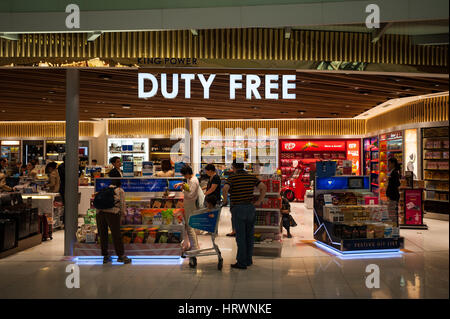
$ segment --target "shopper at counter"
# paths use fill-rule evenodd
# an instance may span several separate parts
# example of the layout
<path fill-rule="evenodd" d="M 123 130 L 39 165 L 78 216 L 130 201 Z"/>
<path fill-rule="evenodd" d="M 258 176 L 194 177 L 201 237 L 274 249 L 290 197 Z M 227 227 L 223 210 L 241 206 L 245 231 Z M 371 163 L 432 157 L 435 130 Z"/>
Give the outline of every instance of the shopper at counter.
<path fill-rule="evenodd" d="M 49 183 L 47 184 L 48 190 L 51 193 L 58 193 L 60 188 L 60 177 L 57 168 L 57 164 L 56 162 L 52 162 L 48 164 L 47 163 L 46 169 L 47 175 L 48 173 Z"/>
<path fill-rule="evenodd" d="M 396 158 L 393 157 L 388 159 L 388 168 L 389 174 L 388 185 L 386 191 L 386 195 L 389 200 L 388 204 L 388 208 L 390 212 L 397 212 L 398 206 L 398 202 L 400 198 L 399 188 L 400 184 L 400 166 Z"/>
<path fill-rule="evenodd" d="M 63 156 L 63 163 L 60 164 L 57 169 L 60 179 L 60 184 L 59 193 L 60 193 L 63 204 L 64 206 L 65 204 L 65 156 Z"/>
<path fill-rule="evenodd" d="M 237 255 L 237 262 L 231 265 L 232 268 L 245 269 L 253 263 L 254 229 L 256 218 L 256 213 L 255 206 L 261 205 L 266 193 L 266 186 L 255 176 L 250 174 L 244 170 L 244 165 L 243 161 L 238 161 L 234 160 L 232 166 L 234 174 L 228 178 L 223 188 L 224 205 L 228 199 L 228 192 L 230 192 L 230 208 L 232 216 L 232 221 L 236 235 L 236 240 L 238 248 Z M 252 203 L 254 190 L 255 186 L 259 191 L 259 197 L 255 203 Z"/>
<path fill-rule="evenodd" d="M 94 167 L 98 165 L 98 161 L 96 159 L 92 159 L 91 164 L 91 166 L 95 166 Z"/>
<path fill-rule="evenodd" d="M 12 191 L 12 188 L 10 187 L 6 184 L 6 180 L 7 174 L 6 175 L 7 159 L 5 158 L 0 158 L 0 192 L 7 192 Z"/>
<path fill-rule="evenodd" d="M 123 177 L 123 174 L 121 170 L 121 158 L 116 156 L 112 158 L 111 157 L 110 162 L 113 166 L 113 167 L 108 174 L 109 177 Z"/>
<path fill-rule="evenodd" d="M 120 226 L 121 216 L 125 215 L 126 211 L 125 197 L 125 193 L 121 186 L 121 180 L 112 180 L 109 187 L 114 189 L 114 207 L 109 209 L 99 209 L 96 215 L 97 226 L 101 244 L 101 250 L 104 264 L 111 262 L 111 258 L 108 252 L 108 226 L 111 231 L 114 247 L 118 257 L 117 261 L 126 264 L 131 263 L 131 259 L 124 255 L 124 246 L 121 235 Z"/>
<path fill-rule="evenodd" d="M 161 171 L 157 172 L 156 175 L 158 177 L 174 177 L 174 171 L 171 164 L 170 160 L 166 159 L 165 159 L 161 161 Z"/>
<path fill-rule="evenodd" d="M 220 203 L 221 191 L 221 180 L 219 176 L 217 175 L 215 166 L 213 164 L 209 164 L 205 166 L 205 171 L 209 178 L 208 183 L 206 188 L 205 197 L 208 196 L 212 196 L 216 198 L 216 202 Z"/>
<path fill-rule="evenodd" d="M 27 163 L 27 177 L 33 179 L 35 179 L 37 177 L 38 173 L 37 169 L 35 167 L 35 162 L 31 161 Z"/>
<path fill-rule="evenodd" d="M 184 204 L 185 218 L 186 222 L 185 224 L 186 230 L 189 240 L 190 246 L 188 250 L 195 250 L 199 249 L 197 237 L 195 230 L 188 225 L 188 221 L 191 214 L 200 207 L 204 203 L 197 203 L 202 200 L 199 197 L 200 191 L 202 195 L 203 193 L 199 185 L 199 182 L 196 176 L 194 176 L 191 166 L 183 166 L 180 172 L 184 177 L 186 179 L 186 183 L 181 183 L 175 184 L 175 188 L 182 188 L 184 195 Z"/>

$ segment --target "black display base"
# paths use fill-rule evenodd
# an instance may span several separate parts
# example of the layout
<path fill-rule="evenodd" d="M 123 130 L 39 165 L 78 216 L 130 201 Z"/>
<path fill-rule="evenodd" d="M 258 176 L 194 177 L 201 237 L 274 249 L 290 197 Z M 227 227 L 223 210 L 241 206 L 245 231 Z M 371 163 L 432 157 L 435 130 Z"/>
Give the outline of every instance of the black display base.
<path fill-rule="evenodd" d="M 401 224 L 399 225 L 400 229 L 417 229 L 428 230 L 428 226 L 426 224 L 420 225 L 411 225 Z"/>

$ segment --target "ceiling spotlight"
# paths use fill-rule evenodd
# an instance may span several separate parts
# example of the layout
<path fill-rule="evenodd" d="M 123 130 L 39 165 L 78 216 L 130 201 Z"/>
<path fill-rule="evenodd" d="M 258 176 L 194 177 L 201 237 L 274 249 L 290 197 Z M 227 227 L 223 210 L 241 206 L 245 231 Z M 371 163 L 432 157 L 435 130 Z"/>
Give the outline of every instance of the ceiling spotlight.
<path fill-rule="evenodd" d="M 114 113 L 109 113 L 110 118 L 111 117 L 115 117 L 116 114 Z"/>
<path fill-rule="evenodd" d="M 401 80 L 397 78 L 395 78 L 396 83 L 397 82 L 400 82 Z"/>
<path fill-rule="evenodd" d="M 48 99 L 45 97 L 40 98 L 45 101 L 46 100 Z"/>
<path fill-rule="evenodd" d="M 438 84 L 434 84 L 435 87 L 439 87 L 441 85 Z"/>
<path fill-rule="evenodd" d="M 290 27 L 286 27 L 284 31 L 284 35 L 285 39 L 290 39 L 291 37 L 291 33 L 292 29 Z"/>
<path fill-rule="evenodd" d="M 86 113 L 89 111 L 87 109 L 83 111 Z"/>
<path fill-rule="evenodd" d="M 5 113 L 7 111 L 5 110 L 1 110 L 2 113 Z"/>
<path fill-rule="evenodd" d="M 351 106 L 349 105 L 345 105 L 346 108 L 349 108 Z"/>
<path fill-rule="evenodd" d="M 298 110 L 298 114 L 299 113 L 302 115 L 307 111 L 303 110 Z"/>
<path fill-rule="evenodd" d="M 129 104 L 122 104 L 122 108 L 125 109 L 130 109 L 131 107 L 131 105 Z"/>
<path fill-rule="evenodd" d="M 329 114 L 332 114 L 330 115 L 336 116 L 340 113 L 333 112 Z"/>
<path fill-rule="evenodd" d="M 251 107 L 256 110 L 259 109 L 259 108 L 260 107 L 256 106 Z"/>
<path fill-rule="evenodd" d="M 284 111 L 279 112 L 282 114 L 288 114 L 288 112 Z"/>
<path fill-rule="evenodd" d="M 49 94 L 55 94 L 55 91 L 49 90 L 51 91 L 48 91 Z"/>

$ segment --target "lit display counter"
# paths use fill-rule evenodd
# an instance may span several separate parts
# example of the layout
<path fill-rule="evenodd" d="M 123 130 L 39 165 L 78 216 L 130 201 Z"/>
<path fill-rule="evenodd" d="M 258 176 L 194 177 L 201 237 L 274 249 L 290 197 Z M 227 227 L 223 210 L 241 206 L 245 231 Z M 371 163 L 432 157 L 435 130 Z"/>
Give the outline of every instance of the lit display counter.
<path fill-rule="evenodd" d="M 394 210 L 389 210 L 387 205 L 377 205 L 378 199 L 370 190 L 370 176 L 335 176 L 333 177 L 316 177 L 314 196 L 314 237 L 317 241 L 318 246 L 341 255 L 359 253 L 376 253 L 397 252 L 404 246 L 404 240 L 399 233 L 398 213 Z"/>
<path fill-rule="evenodd" d="M 126 195 L 126 214 L 122 216 L 121 225 L 122 239 L 124 243 L 125 253 L 130 256 L 170 256 L 181 257 L 185 223 L 184 216 L 183 193 L 173 187 L 184 180 L 181 178 L 154 178 L 138 177 L 136 178 L 96 178 L 95 183 L 95 191 L 108 187 L 113 179 L 119 179 Z M 84 219 L 84 223 L 77 232 L 78 243 L 74 244 L 74 256 L 101 256 L 98 240 L 95 217 L 96 209 L 90 209 Z M 115 256 L 111 235 L 109 241 L 110 255 Z"/>

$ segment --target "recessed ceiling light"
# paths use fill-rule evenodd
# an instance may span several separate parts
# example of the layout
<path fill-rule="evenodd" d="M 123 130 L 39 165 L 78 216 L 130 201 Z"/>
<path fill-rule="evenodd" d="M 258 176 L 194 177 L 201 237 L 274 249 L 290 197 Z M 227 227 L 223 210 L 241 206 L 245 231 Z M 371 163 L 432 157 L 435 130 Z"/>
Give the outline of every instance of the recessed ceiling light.
<path fill-rule="evenodd" d="M 47 98 L 45 97 L 40 98 L 43 100 L 47 100 Z"/>
<path fill-rule="evenodd" d="M 358 87 L 354 87 L 355 90 L 358 90 L 360 88 Z"/>
<path fill-rule="evenodd" d="M 122 104 L 122 108 L 125 109 L 130 109 L 131 107 L 131 105 L 129 104 Z"/>
<path fill-rule="evenodd" d="M 434 84 L 435 87 L 439 87 L 441 85 L 438 84 Z"/>
<path fill-rule="evenodd" d="M 89 112 L 87 111 L 89 110 L 84 110 L 85 113 Z"/>
<path fill-rule="evenodd" d="M 346 108 L 349 108 L 351 106 L 349 105 L 345 105 Z"/>
<path fill-rule="evenodd" d="M 115 117 L 116 114 L 114 113 L 109 113 L 110 118 L 111 117 Z"/>
<path fill-rule="evenodd" d="M 279 112 L 282 114 L 287 114 L 289 112 L 283 111 Z"/>
<path fill-rule="evenodd" d="M 340 113 L 333 112 L 329 114 L 332 114 L 330 115 L 336 116 Z"/>
<path fill-rule="evenodd" d="M 5 110 L 1 110 L 2 113 L 5 113 L 7 111 Z"/>
<path fill-rule="evenodd" d="M 54 94 L 56 92 L 51 90 L 47 92 L 50 94 Z"/>
<path fill-rule="evenodd" d="M 102 74 L 98 76 L 100 77 L 100 78 L 104 80 L 109 80 L 113 78 L 109 75 L 105 74 Z"/>
<path fill-rule="evenodd" d="M 401 80 L 397 78 L 395 78 L 396 83 L 397 82 L 400 82 Z"/>
<path fill-rule="evenodd" d="M 251 107 L 256 110 L 256 109 L 260 109 L 258 108 L 260 107 L 256 106 Z"/>

